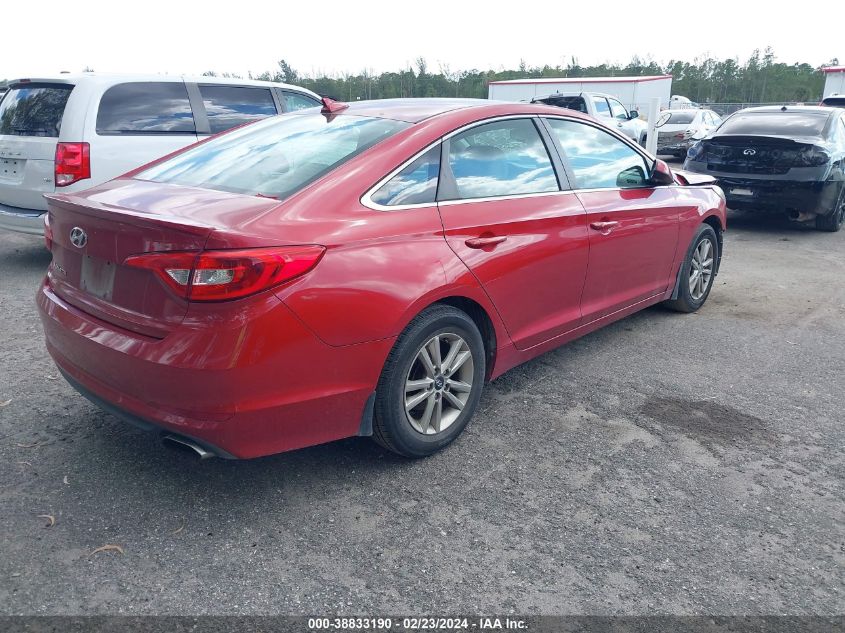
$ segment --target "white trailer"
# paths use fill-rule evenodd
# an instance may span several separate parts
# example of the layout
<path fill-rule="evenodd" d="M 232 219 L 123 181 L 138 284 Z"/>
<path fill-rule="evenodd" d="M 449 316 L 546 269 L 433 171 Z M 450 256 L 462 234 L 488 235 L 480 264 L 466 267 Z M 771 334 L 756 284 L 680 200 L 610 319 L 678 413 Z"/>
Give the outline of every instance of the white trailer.
<path fill-rule="evenodd" d="M 546 78 L 509 80 L 490 82 L 488 86 L 488 98 L 505 101 L 529 101 L 536 96 L 542 96 L 558 92 L 563 93 L 596 92 L 609 94 L 617 98 L 630 110 L 637 110 L 642 113 L 647 113 L 652 98 L 658 98 L 661 107 L 668 108 L 670 104 L 672 79 L 671 75 L 656 76 L 608 77 Z"/>
<path fill-rule="evenodd" d="M 845 95 L 845 66 L 840 66 L 836 67 L 828 67 L 822 70 L 826 74 L 826 78 L 823 95 L 823 99 L 835 94 L 841 95 Z"/>

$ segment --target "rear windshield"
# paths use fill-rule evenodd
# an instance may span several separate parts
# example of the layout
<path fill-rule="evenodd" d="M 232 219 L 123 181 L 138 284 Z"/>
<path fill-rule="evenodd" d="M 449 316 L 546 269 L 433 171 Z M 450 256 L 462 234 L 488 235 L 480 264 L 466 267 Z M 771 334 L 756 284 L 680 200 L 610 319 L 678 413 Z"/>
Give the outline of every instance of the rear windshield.
<path fill-rule="evenodd" d="M 552 97 L 541 98 L 536 101 L 539 102 L 563 108 L 575 110 L 583 113 L 587 113 L 587 108 L 584 99 L 579 96 L 571 96 L 567 97 L 557 96 L 550 96 Z"/>
<path fill-rule="evenodd" d="M 198 146 L 138 174 L 135 178 L 158 182 L 207 188 L 238 193 L 257 194 L 283 199 L 377 143 L 408 127 L 408 123 L 393 120 L 345 115 L 331 117 L 316 113 L 299 115 L 285 115 L 262 121 L 231 132 Z"/>
<path fill-rule="evenodd" d="M 767 112 L 765 113 L 738 113 L 732 116 L 724 122 L 718 131 L 720 135 L 767 135 L 790 136 L 821 136 L 829 117 L 826 113 L 822 114 L 795 112 Z"/>
<path fill-rule="evenodd" d="M 65 106 L 74 86 L 63 84 L 25 84 L 11 87 L 0 102 L 0 135 L 58 137 Z"/>
<path fill-rule="evenodd" d="M 693 111 L 691 112 L 666 112 L 660 115 L 657 124 L 658 128 L 664 125 L 669 125 L 688 124 L 693 122 L 697 116 L 697 112 Z"/>

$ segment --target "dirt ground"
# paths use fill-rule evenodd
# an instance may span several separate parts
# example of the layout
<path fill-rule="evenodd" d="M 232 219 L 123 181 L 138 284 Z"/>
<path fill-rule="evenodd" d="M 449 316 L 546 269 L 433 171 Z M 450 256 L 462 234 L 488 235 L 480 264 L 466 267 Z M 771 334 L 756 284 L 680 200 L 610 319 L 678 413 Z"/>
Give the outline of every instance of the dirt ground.
<path fill-rule="evenodd" d="M 474 422 L 452 447 L 422 462 L 395 458 L 365 439 L 353 439 L 254 461 L 196 460 L 98 410 L 64 383 L 46 353 L 33 299 L 49 257 L 39 239 L 7 234 L 0 236 L 0 402 L 0 452 L 0 614 L 396 614 L 403 613 L 656 614 L 841 614 L 845 608 L 845 504 L 843 498 L 845 419 L 845 233 L 825 234 L 772 221 L 731 217 L 722 270 L 706 306 L 693 316 L 652 308 L 513 370 L 487 387 Z M 105 545 L 118 545 L 123 551 L 91 552 Z"/>

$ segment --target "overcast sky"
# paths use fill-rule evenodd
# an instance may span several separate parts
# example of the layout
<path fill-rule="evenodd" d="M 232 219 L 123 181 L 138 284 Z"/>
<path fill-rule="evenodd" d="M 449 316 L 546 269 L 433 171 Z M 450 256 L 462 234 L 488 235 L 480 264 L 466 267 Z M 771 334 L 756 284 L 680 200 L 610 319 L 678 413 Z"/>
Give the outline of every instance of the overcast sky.
<path fill-rule="evenodd" d="M 140 4 L 91 0 L 74 3 L 45 0 L 38 2 L 4 2 L 0 11 L 0 78 L 24 77 L 93 68 L 97 71 L 199 74 L 206 70 L 243 74 L 271 70 L 282 57 L 304 74 L 397 70 L 423 55 L 432 71 L 448 64 L 449 70 L 516 68 L 522 58 L 528 65 L 563 64 L 575 55 L 583 65 L 605 62 L 627 62 L 632 56 L 651 57 L 662 63 L 674 59 L 692 60 L 700 55 L 746 58 L 756 48 L 773 47 L 779 61 L 821 64 L 836 56 L 845 64 L 845 4 L 840 0 L 826 2 L 770 3 L 712 0 L 617 1 L 583 2 L 578 7 L 563 0 L 497 3 L 454 0 L 446 1 L 404 2 L 400 0 L 261 2 L 228 3 L 148 0 Z"/>

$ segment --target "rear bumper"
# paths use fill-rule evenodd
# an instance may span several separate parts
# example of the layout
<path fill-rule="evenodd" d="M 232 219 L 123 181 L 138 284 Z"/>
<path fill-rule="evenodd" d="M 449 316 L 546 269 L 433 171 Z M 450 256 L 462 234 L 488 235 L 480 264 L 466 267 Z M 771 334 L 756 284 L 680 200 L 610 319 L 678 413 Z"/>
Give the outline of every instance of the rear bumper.
<path fill-rule="evenodd" d="M 656 152 L 658 155 L 663 154 L 669 154 L 677 156 L 686 156 L 687 151 L 691 145 L 697 141 L 689 140 L 673 143 L 665 143 L 662 145 L 658 142 L 657 150 Z"/>
<path fill-rule="evenodd" d="M 0 229 L 33 235 L 40 236 L 44 235 L 44 215 L 47 211 L 41 210 L 24 209 L 0 204 Z"/>
<path fill-rule="evenodd" d="M 319 341 L 272 293 L 249 302 L 232 302 L 209 318 L 189 314 L 184 324 L 159 340 L 128 332 L 97 319 L 67 304 L 43 283 L 36 298 L 50 355 L 72 386 L 107 411 L 140 426 L 170 431 L 193 439 L 218 454 L 238 458 L 253 458 L 357 435 L 361 426 L 362 416 L 393 340 L 387 340 L 336 348 Z"/>
<path fill-rule="evenodd" d="M 832 213 L 834 204 L 842 183 L 836 181 L 818 182 L 805 182 L 797 181 L 720 178 L 718 182 L 725 194 L 728 207 L 735 209 L 768 212 L 781 212 L 790 210 L 825 215 Z"/>

